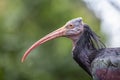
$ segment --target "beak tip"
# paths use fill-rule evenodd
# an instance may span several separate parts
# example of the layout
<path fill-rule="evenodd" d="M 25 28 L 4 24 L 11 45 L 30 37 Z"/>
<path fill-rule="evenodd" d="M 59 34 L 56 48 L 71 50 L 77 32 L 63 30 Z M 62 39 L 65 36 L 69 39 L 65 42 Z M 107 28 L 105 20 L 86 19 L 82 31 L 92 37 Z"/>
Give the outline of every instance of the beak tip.
<path fill-rule="evenodd" d="M 25 52 L 21 60 L 22 64 L 24 62 L 30 51 L 28 48 L 28 51 Z"/>
<path fill-rule="evenodd" d="M 26 55 L 24 55 L 21 60 L 21 62 L 22 64 L 25 60 L 26 59 Z"/>
<path fill-rule="evenodd" d="M 24 58 L 22 58 L 21 61 L 22 64 L 24 62 Z"/>

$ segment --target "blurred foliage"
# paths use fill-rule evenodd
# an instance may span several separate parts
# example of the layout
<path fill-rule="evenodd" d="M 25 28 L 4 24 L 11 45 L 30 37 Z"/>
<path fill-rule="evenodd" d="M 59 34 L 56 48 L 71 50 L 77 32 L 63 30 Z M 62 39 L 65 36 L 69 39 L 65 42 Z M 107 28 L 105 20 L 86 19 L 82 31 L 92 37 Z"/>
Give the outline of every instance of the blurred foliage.
<path fill-rule="evenodd" d="M 69 20 L 73 18 L 79 17 L 83 17 L 84 22 L 90 25 L 92 29 L 100 35 L 100 31 L 99 26 L 99 21 L 94 15 L 86 6 L 81 0 L 0 0 L 0 80 L 91 80 L 90 76 L 87 75 L 78 65 L 72 58 L 72 44 L 70 40 L 66 38 L 61 38 L 50 41 L 44 44 L 38 48 L 31 52 L 27 59 L 24 63 L 21 63 L 20 60 L 26 49 L 31 45 L 37 40 L 39 39 L 50 32 L 60 27 L 66 23 Z"/>

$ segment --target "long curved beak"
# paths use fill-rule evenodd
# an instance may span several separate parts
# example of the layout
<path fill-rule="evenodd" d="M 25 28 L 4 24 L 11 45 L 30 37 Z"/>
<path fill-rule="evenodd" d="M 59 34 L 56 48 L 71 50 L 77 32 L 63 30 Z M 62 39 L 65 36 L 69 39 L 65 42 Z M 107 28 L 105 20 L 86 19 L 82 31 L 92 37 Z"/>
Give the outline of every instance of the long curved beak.
<path fill-rule="evenodd" d="M 37 47 L 46 42 L 50 40 L 54 39 L 58 37 L 65 36 L 66 34 L 66 28 L 64 26 L 50 33 L 36 42 L 25 52 L 21 60 L 21 62 L 25 62 L 24 61 L 30 52 Z"/>

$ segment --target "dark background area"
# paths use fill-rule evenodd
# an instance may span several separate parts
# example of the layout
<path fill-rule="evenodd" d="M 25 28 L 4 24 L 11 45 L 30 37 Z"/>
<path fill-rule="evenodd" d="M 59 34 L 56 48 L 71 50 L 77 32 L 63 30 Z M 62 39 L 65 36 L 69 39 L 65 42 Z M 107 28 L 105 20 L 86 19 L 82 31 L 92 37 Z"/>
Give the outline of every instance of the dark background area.
<path fill-rule="evenodd" d="M 91 11 L 86 7 L 85 3 L 82 2 L 82 0 L 0 0 L 0 80 L 91 80 L 90 76 L 88 76 L 86 72 L 84 72 L 72 58 L 72 45 L 71 40 L 70 40 L 66 38 L 59 38 L 48 42 L 42 45 L 38 48 L 31 52 L 31 54 L 29 55 L 24 63 L 21 63 L 21 60 L 22 56 L 29 46 L 31 46 L 33 43 L 47 34 L 58 28 L 62 26 L 69 20 L 73 18 L 80 17 L 82 17 L 84 22 L 88 24 L 96 33 L 102 37 L 103 34 L 101 34 L 99 25 L 100 25 L 99 21 Z"/>

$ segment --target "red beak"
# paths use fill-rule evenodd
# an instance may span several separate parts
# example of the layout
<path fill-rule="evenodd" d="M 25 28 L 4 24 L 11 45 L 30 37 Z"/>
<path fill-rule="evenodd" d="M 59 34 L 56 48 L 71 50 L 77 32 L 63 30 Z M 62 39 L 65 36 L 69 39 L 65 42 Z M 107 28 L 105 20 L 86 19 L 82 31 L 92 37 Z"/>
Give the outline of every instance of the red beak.
<path fill-rule="evenodd" d="M 24 61 L 30 52 L 37 47 L 46 42 L 50 40 L 54 39 L 58 37 L 65 36 L 66 32 L 66 28 L 64 26 L 50 33 L 36 42 L 25 52 L 21 60 L 21 62 L 25 62 Z"/>

